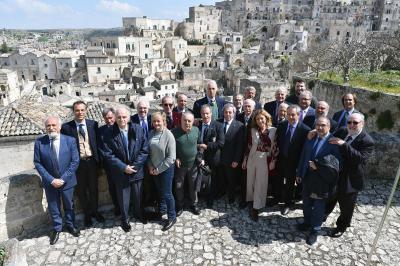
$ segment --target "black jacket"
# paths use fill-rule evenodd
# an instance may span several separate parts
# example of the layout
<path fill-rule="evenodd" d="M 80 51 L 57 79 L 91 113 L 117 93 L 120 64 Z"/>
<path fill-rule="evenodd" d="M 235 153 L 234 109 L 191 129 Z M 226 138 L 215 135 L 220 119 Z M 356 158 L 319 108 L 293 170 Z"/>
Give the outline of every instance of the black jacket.
<path fill-rule="evenodd" d="M 243 154 L 243 150 L 244 142 L 243 143 L 244 135 L 244 126 L 240 121 L 233 120 L 230 125 L 227 132 L 225 134 L 225 142 L 223 147 L 222 147 L 220 160 L 222 164 L 229 166 L 234 162 L 241 163 Z M 218 122 L 223 123 L 225 119 L 219 119 Z"/>
<path fill-rule="evenodd" d="M 199 136 L 198 143 L 203 143 L 207 145 L 207 149 L 204 152 L 204 159 L 207 164 L 212 167 L 216 167 L 220 161 L 220 155 L 222 147 L 224 146 L 225 138 L 222 124 L 216 121 L 211 121 L 211 122 L 208 128 L 207 133 L 204 139 L 204 143 L 201 138 L 202 124 L 203 126 L 202 120 L 199 124 L 199 128 L 200 132 Z"/>
<path fill-rule="evenodd" d="M 310 168 L 303 180 L 303 185 L 306 191 L 310 193 L 315 193 L 319 197 L 323 198 L 327 198 L 332 195 L 335 191 L 336 186 L 339 174 L 339 161 L 334 155 L 330 154 L 320 158 L 314 159 L 317 169 L 313 170 Z"/>

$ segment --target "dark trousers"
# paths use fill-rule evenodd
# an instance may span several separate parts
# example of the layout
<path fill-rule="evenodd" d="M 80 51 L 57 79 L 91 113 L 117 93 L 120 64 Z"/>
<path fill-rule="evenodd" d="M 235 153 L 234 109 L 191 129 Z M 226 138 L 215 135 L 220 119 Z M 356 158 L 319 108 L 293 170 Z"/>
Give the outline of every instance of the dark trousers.
<path fill-rule="evenodd" d="M 133 197 L 134 216 L 138 218 L 142 218 L 141 200 L 142 194 L 142 180 L 137 180 L 139 181 L 135 181 L 127 183 L 116 183 L 117 195 L 120 208 L 121 212 L 121 220 L 124 222 L 129 222 L 129 210 L 131 195 L 132 191 Z"/>
<path fill-rule="evenodd" d="M 172 192 L 172 186 L 174 174 L 174 164 L 165 171 L 153 177 L 155 185 L 156 185 L 160 200 L 159 209 L 161 215 L 167 213 L 169 221 L 176 218 L 175 202 Z"/>
<path fill-rule="evenodd" d="M 116 186 L 114 180 L 113 180 L 111 175 L 108 170 L 107 167 L 104 167 L 105 172 L 107 177 L 108 187 L 109 193 L 110 195 L 115 209 L 119 209 L 119 205 L 117 195 Z"/>
<path fill-rule="evenodd" d="M 351 193 L 338 193 L 327 202 L 326 212 L 325 213 L 327 217 L 333 210 L 334 209 L 337 202 L 339 203 L 340 210 L 340 214 L 336 222 L 337 228 L 341 231 L 346 231 L 347 227 L 349 227 L 351 224 L 352 217 L 354 212 L 356 202 L 358 194 L 358 192 L 355 192 Z"/>
<path fill-rule="evenodd" d="M 90 158 L 86 160 L 80 160 L 79 166 L 76 173 L 77 175 L 77 193 L 80 205 L 81 205 L 84 212 L 85 216 L 89 216 L 97 212 L 98 206 L 98 185 L 97 164 L 94 158 Z"/>
<path fill-rule="evenodd" d="M 324 199 L 320 199 L 312 198 L 310 197 L 310 193 L 305 188 L 302 195 L 303 205 L 304 223 L 309 225 L 315 230 L 320 230 L 324 218 L 325 212 L 326 200 Z"/>
<path fill-rule="evenodd" d="M 287 164 L 288 160 L 285 156 L 280 156 L 278 163 L 278 175 L 279 175 L 273 183 L 273 186 L 275 186 L 273 193 L 274 198 L 280 200 L 284 201 L 285 204 L 289 205 L 293 203 L 293 199 L 295 190 L 295 176 L 296 174 L 294 169 L 288 168 Z"/>
<path fill-rule="evenodd" d="M 219 179 L 221 180 L 219 187 L 223 189 L 226 188 L 226 191 L 229 199 L 234 199 L 235 197 L 235 191 L 237 183 L 237 169 L 233 168 L 229 165 L 225 165 L 221 164 L 219 167 L 220 171 Z"/>
<path fill-rule="evenodd" d="M 211 171 L 211 177 L 209 181 L 208 187 L 207 198 L 207 202 L 212 204 L 217 195 L 218 189 L 218 179 L 217 168 L 213 166 L 209 166 Z"/>
<path fill-rule="evenodd" d="M 58 232 L 61 232 L 62 230 L 63 221 L 61 211 L 61 199 L 62 201 L 65 217 L 65 222 L 66 226 L 71 228 L 75 227 L 75 217 L 74 210 L 73 197 L 74 187 L 66 190 L 57 189 L 53 188 L 45 188 L 45 192 L 48 203 L 48 209 L 53 225 L 53 229 Z"/>
<path fill-rule="evenodd" d="M 159 199 L 156 186 L 153 177 L 149 174 L 148 169 L 146 166 L 144 169 L 143 190 L 143 197 L 142 204 L 143 202 L 143 207 L 157 207 L 158 203 L 159 203 Z"/>
<path fill-rule="evenodd" d="M 184 207 L 185 199 L 185 185 L 187 189 L 186 193 L 188 196 L 189 205 L 194 207 L 196 198 L 195 195 L 195 188 L 194 181 L 196 177 L 197 173 L 197 167 L 195 166 L 189 167 L 185 167 L 181 166 L 180 168 L 176 167 L 175 170 L 175 177 L 174 175 L 175 183 L 176 204 L 176 208 L 179 210 Z"/>

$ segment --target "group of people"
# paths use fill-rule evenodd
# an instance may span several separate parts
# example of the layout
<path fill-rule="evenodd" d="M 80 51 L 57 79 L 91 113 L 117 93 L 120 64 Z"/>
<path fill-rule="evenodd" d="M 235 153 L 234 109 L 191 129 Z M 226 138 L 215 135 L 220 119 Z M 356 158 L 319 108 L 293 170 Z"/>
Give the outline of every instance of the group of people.
<path fill-rule="evenodd" d="M 208 208 L 213 208 L 214 200 L 226 194 L 229 204 L 234 204 L 238 198 L 238 208 L 248 207 L 251 220 L 258 221 L 261 209 L 281 203 L 281 215 L 287 215 L 294 206 L 295 201 L 301 199 L 303 203 L 304 222 L 298 225 L 298 230 L 309 232 L 306 241 L 309 245 L 315 243 L 323 222 L 339 201 L 340 215 L 335 226 L 329 234 L 333 237 L 340 237 L 350 225 L 358 194 L 362 190 L 364 177 L 363 168 L 373 149 L 374 142 L 364 129 L 364 116 L 354 108 L 357 102 L 356 94 L 346 93 L 342 98 L 343 109 L 328 118 L 329 104 L 324 101 L 318 101 L 307 88 L 303 79 L 295 82 L 295 94 L 287 97 L 287 89 L 277 89 L 274 100 L 262 106 L 256 99 L 256 88 L 247 86 L 244 94 L 233 95 L 233 104 L 217 96 L 218 84 L 212 80 L 207 83 L 206 96 L 196 101 L 192 110 L 187 107 L 187 96 L 181 93 L 177 97 L 177 104 L 172 96 L 163 97 L 161 103 L 164 112 L 149 113 L 149 103 L 141 99 L 137 104 L 137 114 L 131 116 L 129 108 L 121 107 L 116 109 L 108 108 L 103 111 L 105 125 L 99 128 L 97 122 L 86 118 L 86 104 L 80 100 L 73 104 L 74 120 L 63 124 L 57 116 L 50 116 L 45 120 L 46 135 L 35 141 L 34 162 L 37 170 L 42 177 L 54 229 L 50 236 L 50 244 L 56 243 L 63 226 L 60 206 L 62 201 L 65 214 L 65 229 L 76 237 L 80 235 L 75 223 L 73 205 L 73 192 L 76 185 L 78 199 L 85 215 L 84 226 L 91 227 L 93 218 L 104 223 L 104 217 L 98 212 L 98 170 L 101 166 L 105 170 L 116 217 L 120 215 L 122 228 L 126 233 L 132 229 L 129 220 L 131 210 L 135 219 L 145 224 L 150 217 L 146 210 L 154 209 L 152 218 L 162 220 L 162 230 L 169 230 L 186 208 L 195 215 L 201 214 L 198 205 L 200 196 L 204 196 Z"/>

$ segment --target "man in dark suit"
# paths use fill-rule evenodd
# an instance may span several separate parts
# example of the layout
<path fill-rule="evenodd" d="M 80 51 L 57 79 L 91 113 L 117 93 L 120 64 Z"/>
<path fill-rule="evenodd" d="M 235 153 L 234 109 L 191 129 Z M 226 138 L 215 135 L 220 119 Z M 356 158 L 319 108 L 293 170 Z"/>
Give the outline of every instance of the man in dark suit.
<path fill-rule="evenodd" d="M 219 189 L 223 191 L 224 190 L 224 185 L 227 184 L 227 191 L 229 202 L 230 204 L 234 203 L 235 197 L 235 191 L 237 183 L 238 165 L 240 166 L 242 161 L 243 151 L 244 127 L 242 123 L 234 119 L 236 111 L 234 105 L 229 103 L 224 106 L 224 119 L 216 120 L 223 125 L 225 137 L 225 141 L 224 145 L 221 150 L 220 164 L 219 171 L 220 169 L 219 181 L 224 181 L 219 183 Z"/>
<path fill-rule="evenodd" d="M 42 178 L 42 182 L 45 192 L 48 205 L 48 209 L 53 225 L 53 230 L 50 236 L 50 244 L 53 245 L 58 241 L 60 232 L 62 231 L 63 223 L 61 212 L 61 205 L 60 200 L 62 200 L 65 217 L 66 228 L 73 236 L 78 237 L 80 233 L 76 228 L 75 221 L 73 198 L 73 192 L 77 182 L 75 173 L 79 164 L 79 154 L 76 145 L 75 139 L 65 135 L 60 134 L 61 126 L 61 120 L 57 117 L 49 116 L 45 122 L 46 135 L 37 139 L 34 146 L 34 165 Z"/>
<path fill-rule="evenodd" d="M 130 119 L 131 123 L 138 124 L 143 128 L 146 138 L 148 137 L 148 133 L 152 130 L 151 119 L 151 114 L 149 114 L 149 110 L 150 106 L 149 107 L 149 102 L 144 100 L 139 100 L 137 104 L 137 114 L 133 115 Z"/>
<path fill-rule="evenodd" d="M 201 115 L 202 119 L 199 123 L 200 136 L 198 142 L 198 149 L 204 153 L 203 157 L 204 163 L 210 167 L 211 171 L 211 184 L 209 184 L 208 191 L 207 206 L 212 207 L 214 199 L 216 196 L 218 187 L 218 181 L 217 168 L 220 162 L 220 152 L 224 144 L 225 139 L 224 136 L 224 130 L 222 124 L 212 119 L 212 113 L 210 105 L 203 105 L 201 108 Z"/>
<path fill-rule="evenodd" d="M 206 104 L 210 106 L 212 113 L 212 120 L 215 120 L 222 117 L 223 115 L 223 106 L 224 106 L 226 102 L 221 98 L 217 96 L 218 87 L 215 81 L 214 80 L 210 80 L 207 84 L 207 89 L 206 93 L 207 93 L 206 97 L 200 99 L 194 102 L 193 109 L 193 111 L 195 118 L 201 118 L 201 107 Z"/>
<path fill-rule="evenodd" d="M 242 139 L 243 145 L 242 143 L 243 147 L 242 156 L 243 158 L 245 148 L 247 144 L 248 133 L 251 132 L 251 123 L 253 118 L 253 114 L 255 107 L 255 102 L 251 99 L 246 99 L 243 103 L 243 112 L 238 116 L 237 120 L 243 124 L 244 128 L 243 141 Z M 247 206 L 246 198 L 246 194 L 247 190 L 246 191 L 247 179 L 247 170 L 243 170 L 240 166 L 238 169 L 240 193 L 240 199 L 239 208 L 243 208 Z"/>
<path fill-rule="evenodd" d="M 304 125 L 305 124 L 312 129 L 316 128 L 315 127 L 316 122 L 317 118 L 322 117 L 327 117 L 328 115 L 329 109 L 329 105 L 327 102 L 323 101 L 319 101 L 316 108 L 315 112 L 315 116 L 306 116 L 303 121 Z M 331 124 L 330 131 L 332 134 L 335 130 L 337 125 L 337 122 L 332 119 L 328 118 L 330 121 L 330 126 Z"/>
<path fill-rule="evenodd" d="M 279 88 L 275 93 L 275 100 L 270 102 L 265 103 L 264 108 L 271 116 L 272 118 L 272 125 L 276 127 L 278 123 L 279 117 L 279 106 L 286 101 L 285 100 L 287 94 L 287 90 L 284 88 Z"/>
<path fill-rule="evenodd" d="M 121 212 L 121 228 L 128 233 L 131 229 L 129 222 L 129 217 L 128 213 L 130 204 L 131 192 L 133 192 L 134 210 L 134 217 L 144 223 L 148 223 L 142 212 L 141 200 L 142 194 L 142 182 L 144 175 L 143 168 L 148 156 L 148 143 L 143 129 L 139 124 L 129 123 L 130 115 L 128 108 L 120 108 L 116 110 L 116 123 L 110 128 L 106 132 L 104 139 L 104 144 L 102 147 L 103 154 L 109 166 L 111 174 L 116 185 L 118 199 Z"/>
<path fill-rule="evenodd" d="M 84 223 L 87 228 L 93 224 L 91 218 L 94 217 L 99 222 L 103 223 L 105 220 L 103 216 L 98 212 L 98 176 L 97 172 L 99 163 L 98 144 L 98 123 L 93 120 L 86 119 L 87 104 L 82 101 L 78 101 L 73 104 L 74 120 L 63 124 L 62 126 L 61 133 L 75 138 L 79 152 L 80 160 L 79 166 L 77 170 L 77 190 L 78 198 L 84 212 L 85 218 Z"/>
<path fill-rule="evenodd" d="M 243 111 L 243 104 L 244 98 L 242 94 L 235 94 L 233 97 L 233 104 L 236 110 L 235 117 L 236 121 L 238 117 Z"/>
<path fill-rule="evenodd" d="M 302 92 L 307 91 L 308 91 L 307 89 L 305 80 L 297 80 L 295 83 L 295 94 L 293 95 L 291 95 L 286 98 L 286 102 L 290 103 L 291 104 L 300 104 L 299 101 L 299 96 Z M 315 108 L 317 104 L 318 101 L 316 97 L 312 97 L 311 103 L 311 107 Z"/>
<path fill-rule="evenodd" d="M 349 116 L 354 113 L 359 113 L 359 111 L 355 109 L 355 104 L 357 103 L 357 99 L 356 95 L 351 93 L 348 93 L 342 96 L 342 102 L 344 109 L 341 110 L 337 112 L 333 115 L 332 119 L 337 122 L 337 126 L 335 127 L 335 131 L 336 130 L 341 127 L 345 127 Z"/>
<path fill-rule="evenodd" d="M 309 91 L 304 91 L 306 92 L 302 92 L 299 96 L 299 105 L 301 109 L 300 112 L 299 117 L 299 121 L 302 122 L 306 117 L 311 116 L 314 120 L 315 118 L 315 110 L 314 108 L 310 106 L 312 97 L 312 93 Z"/>
<path fill-rule="evenodd" d="M 114 214 L 117 216 L 121 215 L 120 214 L 120 210 L 116 193 L 116 189 L 115 184 L 111 176 L 110 171 L 108 168 L 106 163 L 101 153 L 99 153 L 100 157 L 100 163 L 103 167 L 105 171 L 107 178 L 109 194 L 110 194 L 113 203 L 114 209 Z M 114 108 L 105 108 L 102 113 L 105 124 L 106 125 L 100 126 L 98 131 L 99 137 L 98 136 L 99 142 L 100 147 L 104 141 L 104 135 L 107 129 L 111 127 L 112 127 L 115 122 L 115 112 Z"/>
<path fill-rule="evenodd" d="M 330 234 L 333 237 L 340 237 L 346 230 L 350 226 L 358 194 L 358 192 L 362 190 L 364 185 L 364 170 L 367 160 L 372 154 L 374 146 L 374 141 L 370 135 L 364 131 L 364 116 L 360 113 L 354 113 L 348 117 L 347 124 L 347 128 L 340 128 L 334 135 L 335 137 L 330 139 L 330 143 L 337 146 L 343 159 L 343 167 L 339 174 L 339 178 L 337 192 L 333 200 L 328 202 L 326 209 L 326 214 L 329 215 L 333 210 L 337 202 L 339 202 L 340 214 L 336 223 L 337 227 L 332 230 Z"/>
<path fill-rule="evenodd" d="M 286 103 L 283 103 L 279 105 L 278 112 L 277 126 L 281 123 L 282 123 L 287 120 L 286 115 L 287 117 L 287 108 L 290 106 Z"/>
<path fill-rule="evenodd" d="M 332 136 L 329 132 L 330 128 L 329 119 L 326 117 L 319 117 L 316 122 L 316 135 L 312 139 L 308 139 L 304 145 L 299 162 L 296 180 L 300 182 L 313 170 L 317 170 L 316 162 L 328 155 L 332 155 L 336 158 L 340 166 L 341 158 L 338 147 L 339 146 L 330 143 Z M 325 210 L 325 199 L 309 191 L 307 186 L 304 186 L 303 195 L 303 204 L 304 222 L 298 225 L 298 229 L 302 231 L 309 231 L 309 233 L 306 240 L 307 244 L 311 245 L 315 243 L 323 221 Z"/>
<path fill-rule="evenodd" d="M 281 210 L 282 215 L 286 215 L 288 214 L 293 203 L 293 198 L 295 187 L 296 172 L 298 165 L 302 149 L 307 137 L 310 128 L 299 121 L 299 117 L 300 107 L 296 105 L 292 105 L 287 108 L 287 120 L 279 124 L 277 128 L 277 144 L 279 149 L 278 162 L 278 174 L 279 178 L 274 179 L 274 182 L 272 182 L 275 204 L 282 200 L 285 203 Z"/>
<path fill-rule="evenodd" d="M 251 86 L 249 86 L 245 88 L 244 93 L 244 99 L 252 99 L 255 103 L 255 110 L 263 109 L 262 108 L 262 106 L 260 102 L 256 100 L 256 91 L 255 87 Z"/>
<path fill-rule="evenodd" d="M 173 113 L 173 126 L 174 128 L 179 127 L 177 128 L 181 127 L 181 118 L 183 113 L 187 111 L 188 111 L 192 113 L 194 111 L 187 107 L 187 96 L 183 93 L 179 93 L 178 97 L 177 98 L 177 106 L 174 107 L 172 111 Z"/>
<path fill-rule="evenodd" d="M 166 95 L 162 98 L 161 103 L 164 113 L 166 114 L 166 116 L 167 127 L 170 131 L 173 127 L 174 128 L 173 112 L 174 106 L 174 98 L 168 95 Z"/>

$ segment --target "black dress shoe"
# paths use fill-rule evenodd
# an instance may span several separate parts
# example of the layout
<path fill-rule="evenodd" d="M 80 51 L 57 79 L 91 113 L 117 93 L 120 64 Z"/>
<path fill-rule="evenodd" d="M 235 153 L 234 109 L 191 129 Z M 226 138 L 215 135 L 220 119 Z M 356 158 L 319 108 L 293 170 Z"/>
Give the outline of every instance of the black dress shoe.
<path fill-rule="evenodd" d="M 176 212 L 176 216 L 178 217 L 182 215 L 183 211 L 183 209 L 178 209 Z"/>
<path fill-rule="evenodd" d="M 345 231 L 346 230 L 342 230 L 336 227 L 336 228 L 333 229 L 329 234 L 330 237 L 334 238 L 338 238 L 342 236 Z"/>
<path fill-rule="evenodd" d="M 318 231 L 314 230 L 311 230 L 308 236 L 307 235 L 306 243 L 309 245 L 313 245 L 317 240 L 318 235 Z"/>
<path fill-rule="evenodd" d="M 190 210 L 194 215 L 199 215 L 200 213 L 200 211 L 197 206 L 192 206 L 191 205 Z"/>
<path fill-rule="evenodd" d="M 104 223 L 105 222 L 105 218 L 98 212 L 97 212 L 93 214 L 93 216 L 96 220 L 96 221 L 100 223 Z"/>
<path fill-rule="evenodd" d="M 80 232 L 77 228 L 73 227 L 67 227 L 67 231 L 72 235 L 75 237 L 79 237 L 80 236 Z"/>
<path fill-rule="evenodd" d="M 92 226 L 93 223 L 92 222 L 91 216 L 85 216 L 84 221 L 84 225 L 85 227 L 89 227 Z"/>
<path fill-rule="evenodd" d="M 58 242 L 60 232 L 56 231 L 52 231 L 50 234 L 50 245 L 52 245 L 56 244 L 57 240 Z"/>
<path fill-rule="evenodd" d="M 290 209 L 288 205 L 284 205 L 281 210 L 281 214 L 283 215 L 287 215 L 290 211 Z"/>
<path fill-rule="evenodd" d="M 176 218 L 171 220 L 169 219 L 167 220 L 164 225 L 162 229 L 162 231 L 166 231 L 170 229 L 176 222 Z"/>
<path fill-rule="evenodd" d="M 121 227 L 125 232 L 129 232 L 131 229 L 131 225 L 127 222 L 122 222 Z"/>

